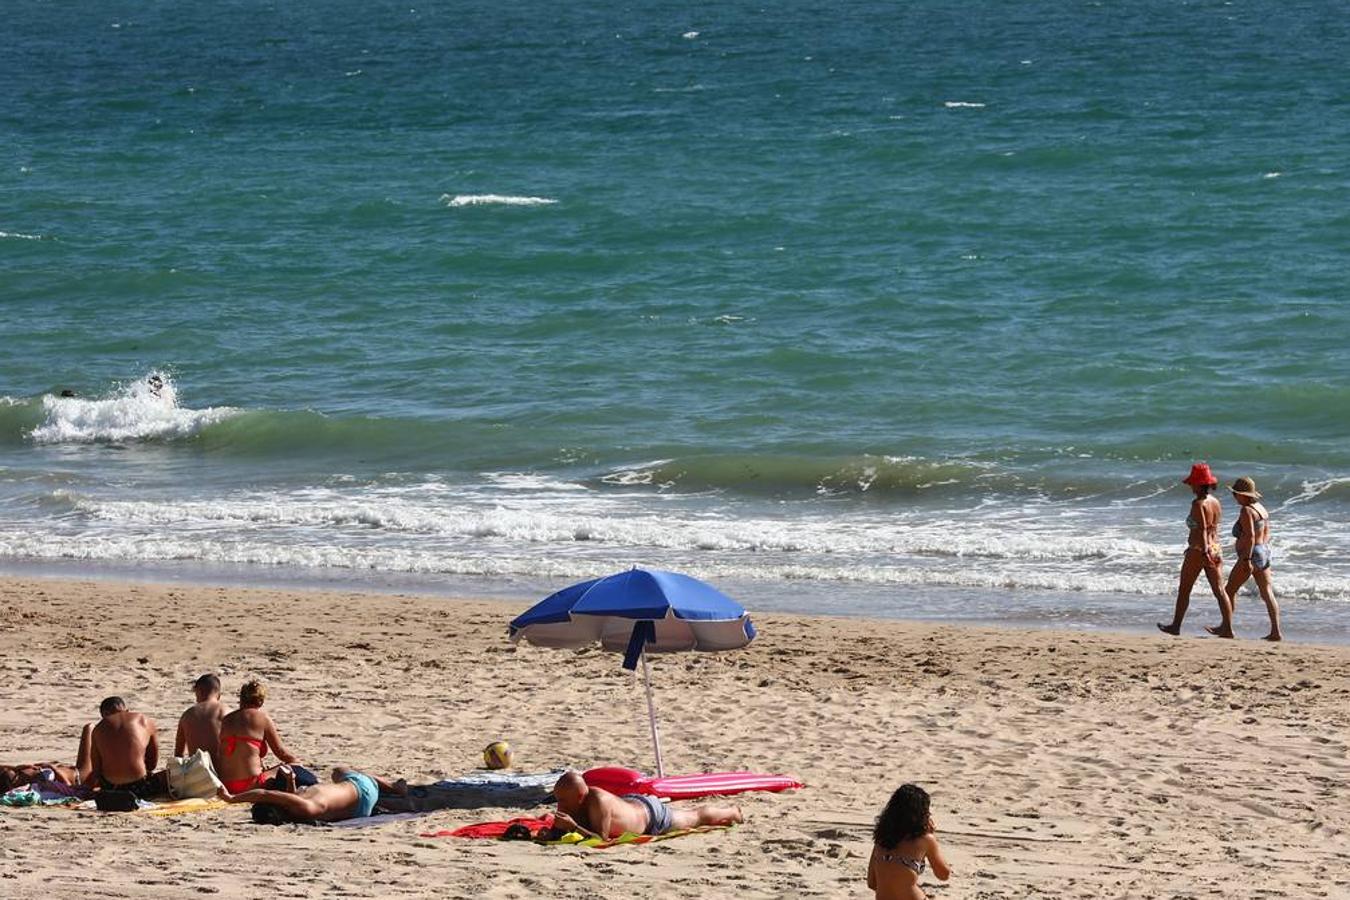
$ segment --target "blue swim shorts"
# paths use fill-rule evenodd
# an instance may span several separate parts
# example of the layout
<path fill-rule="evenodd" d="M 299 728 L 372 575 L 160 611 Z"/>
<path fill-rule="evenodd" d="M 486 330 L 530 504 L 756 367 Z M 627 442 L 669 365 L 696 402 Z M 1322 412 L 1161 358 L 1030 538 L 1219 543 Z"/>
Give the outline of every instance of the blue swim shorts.
<path fill-rule="evenodd" d="M 1251 554 L 1251 565 L 1254 570 L 1265 570 L 1270 568 L 1272 560 L 1270 548 L 1268 544 L 1253 544 Z"/>
<path fill-rule="evenodd" d="M 352 818 L 368 817 L 372 815 L 379 797 L 379 788 L 375 781 L 367 775 L 357 772 L 347 772 L 338 780 L 350 783 L 356 788 L 358 796 L 358 804 Z"/>

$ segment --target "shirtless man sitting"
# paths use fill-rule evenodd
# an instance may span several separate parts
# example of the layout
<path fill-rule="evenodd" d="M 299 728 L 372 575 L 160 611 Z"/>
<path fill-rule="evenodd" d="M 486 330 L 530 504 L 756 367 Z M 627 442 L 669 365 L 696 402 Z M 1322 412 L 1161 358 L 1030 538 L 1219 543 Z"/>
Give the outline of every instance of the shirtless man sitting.
<path fill-rule="evenodd" d="M 91 731 L 91 782 L 96 790 L 125 790 L 143 798 L 165 793 L 167 785 L 162 773 L 153 774 L 158 762 L 159 750 L 155 722 L 143 714 L 128 710 L 122 698 L 114 696 L 105 699 L 100 706 L 101 719 Z"/>
<path fill-rule="evenodd" d="M 213 674 L 204 674 L 197 679 L 193 686 L 196 703 L 185 711 L 180 718 L 175 739 L 174 756 L 182 757 L 203 749 L 210 755 L 214 770 L 220 771 L 219 750 L 219 739 L 221 723 L 225 715 L 225 710 L 220 701 L 221 685 L 219 678 Z"/>
<path fill-rule="evenodd" d="M 289 822 L 332 822 L 372 815 L 382 790 L 398 794 L 406 793 L 406 782 L 395 783 L 344 767 L 338 767 L 332 771 L 332 783 L 314 785 L 297 791 L 293 773 L 284 767 L 277 777 L 281 782 L 278 788 L 255 788 L 232 794 L 222 787 L 217 796 L 231 803 L 255 803 L 254 821 L 278 824 Z"/>
<path fill-rule="evenodd" d="M 694 808 L 676 808 L 654 797 L 637 794 L 618 796 L 599 788 L 588 786 L 579 774 L 569 771 L 562 776 L 553 788 L 558 804 L 558 812 L 555 816 L 555 830 L 574 831 L 607 839 L 618 837 L 625 833 L 654 835 L 701 826 L 720 826 L 744 822 L 741 810 L 735 806 L 704 805 Z"/>

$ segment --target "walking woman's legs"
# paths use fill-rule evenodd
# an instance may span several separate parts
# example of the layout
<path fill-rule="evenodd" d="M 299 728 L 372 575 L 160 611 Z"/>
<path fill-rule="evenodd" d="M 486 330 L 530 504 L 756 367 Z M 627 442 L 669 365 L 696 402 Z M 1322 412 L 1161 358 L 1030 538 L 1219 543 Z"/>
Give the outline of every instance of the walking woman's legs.
<path fill-rule="evenodd" d="M 1262 598 L 1265 603 L 1270 619 L 1270 631 L 1264 640 L 1271 641 L 1282 641 L 1282 632 L 1280 620 L 1280 610 L 1274 592 L 1269 569 L 1255 570 L 1253 574 Z"/>
<path fill-rule="evenodd" d="M 1228 596 L 1231 610 L 1235 613 L 1238 593 L 1252 575 L 1253 571 L 1249 560 L 1240 559 L 1235 562 L 1228 579 L 1226 586 L 1226 592 Z"/>
<path fill-rule="evenodd" d="M 1203 567 L 1204 558 L 1201 552 L 1188 549 L 1184 554 L 1173 620 L 1168 626 L 1157 622 L 1158 629 L 1171 635 L 1179 635 L 1181 627 L 1189 606 L 1191 591 Z"/>
<path fill-rule="evenodd" d="M 1221 563 L 1205 564 L 1204 571 L 1218 603 L 1221 616 L 1221 623 L 1218 627 L 1206 626 L 1206 631 L 1215 636 L 1227 638 L 1235 638 L 1232 623 L 1232 607 L 1229 595 L 1224 588 Z"/>

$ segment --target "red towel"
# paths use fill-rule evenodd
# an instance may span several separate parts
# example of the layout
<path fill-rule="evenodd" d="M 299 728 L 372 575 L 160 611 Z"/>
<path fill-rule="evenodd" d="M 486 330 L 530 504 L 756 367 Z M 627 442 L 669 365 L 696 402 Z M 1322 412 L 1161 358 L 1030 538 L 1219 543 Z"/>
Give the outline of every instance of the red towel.
<path fill-rule="evenodd" d="M 421 833 L 422 838 L 454 837 L 488 839 L 500 839 L 510 826 L 517 824 L 525 825 L 533 835 L 553 826 L 554 818 L 552 814 L 547 814 L 539 818 L 522 817 L 505 821 L 480 823 L 465 826 L 452 830 L 442 830 L 432 833 Z"/>

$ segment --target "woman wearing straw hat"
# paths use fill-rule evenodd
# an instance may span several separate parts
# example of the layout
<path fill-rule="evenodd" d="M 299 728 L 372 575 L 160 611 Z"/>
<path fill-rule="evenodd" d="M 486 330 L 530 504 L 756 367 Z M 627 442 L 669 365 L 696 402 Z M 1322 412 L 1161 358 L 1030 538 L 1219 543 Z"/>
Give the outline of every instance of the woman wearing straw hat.
<path fill-rule="evenodd" d="M 1193 489 L 1194 497 L 1186 523 L 1189 530 L 1187 548 L 1184 556 L 1173 620 L 1170 624 L 1157 623 L 1157 627 L 1166 634 L 1178 635 L 1189 605 L 1191 590 L 1200 573 L 1204 572 L 1218 602 L 1222 620 L 1219 626 L 1205 629 L 1218 637 L 1233 638 L 1231 603 L 1223 583 L 1221 548 L 1218 535 L 1218 528 L 1221 517 L 1221 504 L 1211 492 L 1219 482 L 1206 462 L 1193 464 L 1190 474 L 1182 481 Z"/>
<path fill-rule="evenodd" d="M 1236 540 L 1235 547 L 1237 558 L 1225 588 L 1234 609 L 1237 593 L 1250 577 L 1255 580 L 1270 617 L 1270 631 L 1263 639 L 1269 641 L 1282 641 L 1279 606 L 1275 598 L 1270 575 L 1271 560 L 1269 514 L 1261 502 L 1262 494 L 1257 490 L 1253 478 L 1243 476 L 1235 480 L 1230 489 L 1240 508 L 1232 533 Z"/>

